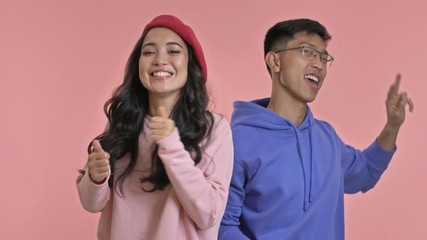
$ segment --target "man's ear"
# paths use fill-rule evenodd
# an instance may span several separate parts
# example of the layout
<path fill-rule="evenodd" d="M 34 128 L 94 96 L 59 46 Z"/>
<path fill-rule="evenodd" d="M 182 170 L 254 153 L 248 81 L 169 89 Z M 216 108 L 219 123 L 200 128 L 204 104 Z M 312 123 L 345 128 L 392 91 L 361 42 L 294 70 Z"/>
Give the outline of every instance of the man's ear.
<path fill-rule="evenodd" d="M 280 70 L 280 60 L 278 54 L 277 54 L 273 52 L 268 52 L 265 57 L 265 61 L 266 63 L 269 67 L 271 72 L 279 72 Z"/>

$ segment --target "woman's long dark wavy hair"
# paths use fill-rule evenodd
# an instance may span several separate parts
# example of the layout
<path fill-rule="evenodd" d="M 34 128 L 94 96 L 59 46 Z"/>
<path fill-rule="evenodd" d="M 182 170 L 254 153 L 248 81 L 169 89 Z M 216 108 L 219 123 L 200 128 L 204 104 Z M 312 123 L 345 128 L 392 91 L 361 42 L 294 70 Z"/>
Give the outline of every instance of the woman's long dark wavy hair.
<path fill-rule="evenodd" d="M 137 42 L 128 60 L 125 71 L 124 81 L 113 93 L 112 98 L 107 101 L 104 106 L 104 111 L 108 119 L 109 127 L 105 131 L 94 139 L 99 140 L 104 150 L 110 154 L 110 166 L 113 173 L 116 163 L 125 155 L 130 153 L 130 162 L 123 172 L 117 176 L 111 175 L 108 183 L 110 187 L 115 185 L 115 191 L 120 195 L 124 194 L 122 188 L 125 177 L 128 177 L 135 167 L 137 161 L 139 148 L 138 143 L 139 136 L 143 128 L 145 118 L 149 110 L 148 95 L 148 91 L 142 84 L 139 77 L 139 69 L 138 64 L 141 52 L 141 46 L 146 35 L 146 32 Z M 186 150 L 190 152 L 195 164 L 199 163 L 202 157 L 202 150 L 199 143 L 210 134 L 214 120 L 212 113 L 207 110 L 209 102 L 209 98 L 201 68 L 194 54 L 191 46 L 186 42 L 189 57 L 188 68 L 188 75 L 186 83 L 181 89 L 179 98 L 172 110 L 171 117 L 175 122 L 176 126 L 179 130 L 180 138 Z M 153 189 L 144 189 L 141 185 L 142 190 L 149 192 L 157 190 L 163 190 L 169 183 L 169 179 L 167 175 L 163 164 L 158 155 L 158 147 L 156 147 L 152 154 L 152 167 L 150 175 L 145 177 L 141 176 L 141 184 L 145 182 L 152 183 Z M 89 143 L 88 150 L 89 154 L 92 147 Z"/>

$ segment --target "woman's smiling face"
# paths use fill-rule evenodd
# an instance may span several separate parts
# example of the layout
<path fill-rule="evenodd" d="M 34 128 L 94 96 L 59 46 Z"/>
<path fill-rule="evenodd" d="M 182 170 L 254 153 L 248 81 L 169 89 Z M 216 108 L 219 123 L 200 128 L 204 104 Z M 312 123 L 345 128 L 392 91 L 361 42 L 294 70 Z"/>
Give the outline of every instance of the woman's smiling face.
<path fill-rule="evenodd" d="M 178 99 L 181 88 L 185 85 L 188 75 L 188 50 L 185 42 L 180 36 L 168 28 L 158 27 L 150 30 L 145 37 L 141 49 L 141 54 L 139 60 L 139 77 L 144 87 L 148 90 L 151 97 L 157 96 L 160 97 L 170 97 Z"/>

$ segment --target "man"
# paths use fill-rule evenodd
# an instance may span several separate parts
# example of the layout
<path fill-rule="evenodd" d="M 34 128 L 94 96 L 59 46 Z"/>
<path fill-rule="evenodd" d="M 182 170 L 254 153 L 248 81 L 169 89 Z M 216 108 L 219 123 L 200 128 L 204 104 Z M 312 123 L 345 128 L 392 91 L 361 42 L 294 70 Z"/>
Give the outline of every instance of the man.
<path fill-rule="evenodd" d="M 220 227 L 219 239 L 237 240 L 241 239 L 304 240 L 326 240 L 344 239 L 344 193 L 366 192 L 374 186 L 387 167 L 396 149 L 395 144 L 399 129 L 404 121 L 406 104 L 411 112 L 414 106 L 406 93 L 399 92 L 400 74 L 390 89 L 386 101 L 387 121 L 381 133 L 369 147 L 361 151 L 345 144 L 336 133 L 329 123 L 314 118 L 307 104 L 314 100 L 325 79 L 328 65 L 333 62 L 333 57 L 326 51 L 327 43 L 331 38 L 325 27 L 315 21 L 307 19 L 297 19 L 277 23 L 267 32 L 264 44 L 265 61 L 272 79 L 272 90 L 271 97 L 250 102 L 235 102 L 231 121 L 235 151 L 235 162 L 226 211 Z"/>

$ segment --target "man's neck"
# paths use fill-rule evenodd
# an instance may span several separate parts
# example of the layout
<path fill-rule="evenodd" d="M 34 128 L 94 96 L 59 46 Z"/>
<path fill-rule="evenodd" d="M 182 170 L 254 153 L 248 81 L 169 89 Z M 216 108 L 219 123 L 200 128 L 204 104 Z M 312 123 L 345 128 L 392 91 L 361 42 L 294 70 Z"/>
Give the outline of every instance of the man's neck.
<path fill-rule="evenodd" d="M 270 110 L 294 123 L 296 126 L 300 126 L 302 122 L 303 122 L 306 115 L 307 109 L 307 104 L 293 101 L 290 99 L 283 99 L 272 96 L 269 103 L 267 107 Z"/>

